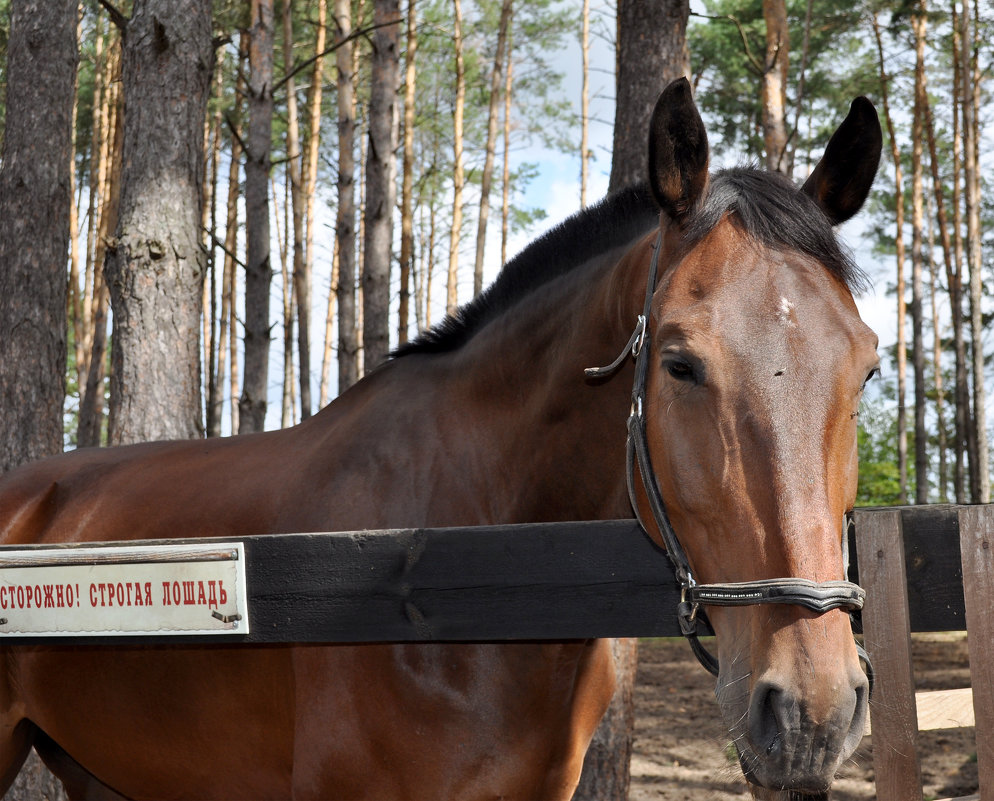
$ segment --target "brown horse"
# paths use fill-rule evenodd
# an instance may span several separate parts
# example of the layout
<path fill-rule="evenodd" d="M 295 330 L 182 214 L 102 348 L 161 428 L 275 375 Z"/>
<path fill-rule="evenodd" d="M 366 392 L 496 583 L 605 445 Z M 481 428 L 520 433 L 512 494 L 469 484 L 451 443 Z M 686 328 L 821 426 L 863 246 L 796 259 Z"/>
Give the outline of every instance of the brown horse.
<path fill-rule="evenodd" d="M 290 430 L 243 437 L 80 451 L 26 466 L 0 479 L 0 531 L 5 545 L 629 517 L 624 430 L 634 372 L 630 359 L 611 378 L 585 380 L 584 368 L 612 361 L 641 310 L 654 242 L 659 236 L 659 276 L 651 307 L 646 401 L 653 470 L 696 577 L 708 583 L 793 576 L 820 581 L 843 578 L 842 518 L 854 501 L 857 468 L 855 414 L 863 381 L 876 367 L 875 338 L 859 318 L 850 290 L 860 275 L 836 242 L 831 226 L 856 213 L 870 187 L 880 151 L 880 129 L 871 104 L 858 99 L 802 191 L 770 174 L 744 169 L 709 175 L 707 137 L 685 80 L 664 91 L 651 119 L 649 185 L 623 192 L 568 221 L 526 249 L 479 299 L 402 351 L 315 417 Z M 0 676 L 0 784 L 9 785 L 33 744 L 75 797 L 366 799 L 570 799 L 586 747 L 613 691 L 613 666 L 605 641 L 547 643 L 252 647 L 3 646 Z M 721 665 L 717 696 L 749 781 L 776 794 L 823 797 L 838 767 L 862 737 L 867 692 L 846 614 L 838 608 L 820 615 L 796 605 L 710 608 Z"/>

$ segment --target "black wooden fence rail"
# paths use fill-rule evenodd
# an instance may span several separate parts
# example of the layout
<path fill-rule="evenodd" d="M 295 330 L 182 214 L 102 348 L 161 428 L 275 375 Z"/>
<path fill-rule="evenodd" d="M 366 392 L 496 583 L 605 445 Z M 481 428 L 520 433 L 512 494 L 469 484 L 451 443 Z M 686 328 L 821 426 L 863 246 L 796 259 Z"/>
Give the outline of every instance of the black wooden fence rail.
<path fill-rule="evenodd" d="M 267 535 L 237 538 L 244 543 L 250 634 L 128 637 L 128 642 L 175 642 L 188 639 L 229 644 L 311 642 L 340 643 L 434 641 L 490 641 L 680 635 L 674 613 L 679 594 L 666 555 L 631 520 L 480 527 Z M 912 629 L 916 632 L 965 629 L 956 506 L 902 508 Z M 72 637 L 72 642 L 101 643 L 108 638 Z M 858 580 L 855 546 L 850 574 Z M 33 640 L 0 638 L 12 644 Z"/>

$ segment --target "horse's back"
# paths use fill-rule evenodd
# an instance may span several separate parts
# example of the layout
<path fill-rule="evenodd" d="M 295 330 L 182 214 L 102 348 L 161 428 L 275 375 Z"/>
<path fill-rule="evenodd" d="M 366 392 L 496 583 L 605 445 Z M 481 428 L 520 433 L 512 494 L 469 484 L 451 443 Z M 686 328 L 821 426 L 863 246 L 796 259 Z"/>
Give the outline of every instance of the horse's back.
<path fill-rule="evenodd" d="M 214 536 L 255 532 L 271 505 L 271 496 L 277 489 L 265 479 L 272 476 L 271 462 L 285 445 L 274 442 L 271 450 L 264 439 L 248 438 L 148 443 L 110 448 L 82 449 L 23 466 L 0 477 L 0 543 L 20 544 Z"/>
<path fill-rule="evenodd" d="M 601 642 L 551 645 L 291 646 L 226 648 L 182 646 L 18 647 L 0 648 L 6 667 L 0 690 L 0 760 L 18 765 L 31 732 L 39 731 L 100 783 L 130 797 L 277 798 L 567 798 L 589 735 L 610 695 L 611 660 Z M 287 431 L 218 440 L 158 443 L 77 451 L 31 464 L 0 477 L 0 543 L 19 544 L 238 535 L 345 528 L 355 525 L 418 525 L 430 512 L 416 506 L 418 431 L 411 431 L 412 402 L 399 414 L 383 414 L 383 387 L 373 409 L 354 406 L 322 413 L 319 420 Z M 389 437 L 391 425 L 409 429 L 405 440 Z M 378 444 L 363 444 L 365 429 L 379 433 Z M 390 439 L 395 458 L 385 458 Z"/>

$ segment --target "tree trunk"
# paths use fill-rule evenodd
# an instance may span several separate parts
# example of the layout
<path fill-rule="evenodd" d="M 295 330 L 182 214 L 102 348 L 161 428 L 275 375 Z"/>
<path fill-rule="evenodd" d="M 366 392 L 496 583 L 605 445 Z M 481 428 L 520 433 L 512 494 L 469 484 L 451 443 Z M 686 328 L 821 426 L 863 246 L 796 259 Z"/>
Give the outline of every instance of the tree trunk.
<path fill-rule="evenodd" d="M 456 93 L 453 124 L 454 162 L 452 224 L 450 231 L 450 240 L 446 311 L 450 314 L 454 313 L 458 306 L 458 252 L 461 235 L 462 217 L 462 201 L 464 178 L 463 149 L 463 125 L 465 94 L 465 72 L 463 50 L 462 17 L 461 0 L 453 0 L 454 14 L 453 38 L 455 58 Z"/>
<path fill-rule="evenodd" d="M 932 213 L 932 204 L 929 203 L 928 215 L 929 223 L 929 272 L 931 317 L 933 332 L 932 366 L 933 372 L 933 388 L 935 392 L 935 404 L 938 458 L 938 503 L 948 503 L 947 449 L 948 445 L 946 430 L 945 407 L 945 394 L 942 364 L 942 328 L 938 308 L 938 289 L 939 283 L 938 266 L 934 257 L 935 247 L 935 217 Z"/>
<path fill-rule="evenodd" d="M 905 260 L 905 247 L 903 237 L 904 211 L 901 159 L 889 106 L 888 84 L 890 79 L 885 70 L 885 61 L 879 24 L 874 14 L 872 22 L 879 58 L 881 97 L 895 171 L 895 232 L 897 281 L 896 285 L 897 305 L 897 443 L 899 486 L 898 504 L 907 503 L 907 421 L 905 400 L 906 396 L 906 314 L 904 264 Z"/>
<path fill-rule="evenodd" d="M 952 115 L 952 161 L 953 167 L 951 200 L 953 211 L 953 249 L 960 294 L 960 306 L 953 309 L 962 315 L 962 296 L 963 278 L 966 261 L 964 251 L 961 187 L 962 167 L 962 104 L 963 84 L 960 53 L 962 48 L 959 40 L 960 32 L 956 0 L 951 1 L 951 51 L 953 64 Z M 963 350 L 962 372 L 957 374 L 957 402 L 960 407 L 958 414 L 963 420 L 962 437 L 957 444 L 958 451 L 966 451 L 969 466 L 975 462 L 976 432 L 973 426 L 970 405 L 969 372 L 966 361 L 966 346 L 960 317 L 957 327 L 960 331 Z M 960 478 L 961 484 L 957 490 L 957 503 L 965 503 L 967 498 L 967 484 L 973 487 L 969 467 Z"/>
<path fill-rule="evenodd" d="M 201 436 L 199 332 L 205 262 L 201 241 L 203 170 L 203 126 L 214 60 L 210 5 L 202 0 L 145 0 L 136 4 L 124 38 L 123 81 L 126 107 L 120 215 L 114 243 L 107 253 L 106 276 L 114 314 L 109 439 L 110 444 Z"/>
<path fill-rule="evenodd" d="M 304 216 L 305 234 L 303 271 L 296 287 L 298 295 L 298 353 L 301 388 L 301 418 L 309 417 L 311 413 L 310 374 L 310 302 L 314 260 L 315 204 L 320 135 L 323 78 L 323 54 L 326 47 L 326 27 L 327 5 L 326 0 L 318 0 L 315 40 L 315 55 L 308 97 L 308 135 L 304 157 L 303 191 L 305 203 Z M 319 400 L 319 407 L 325 404 Z"/>
<path fill-rule="evenodd" d="M 17 0 L 11 5 L 6 71 L 6 118 L 0 176 L 0 325 L 0 474 L 26 462 L 62 452 L 63 446 L 62 416 L 65 388 L 67 316 L 66 252 L 71 230 L 74 110 L 77 58 L 77 0 Z M 28 801 L 39 798 L 62 801 L 67 797 L 62 786 L 32 751 L 4 798 L 8 801 Z M 83 350 L 77 332 L 77 355 Z"/>
<path fill-rule="evenodd" d="M 964 0 L 960 23 L 961 60 L 963 131 L 963 142 L 966 225 L 966 252 L 970 275 L 970 291 L 971 341 L 973 360 L 973 427 L 976 450 L 971 454 L 970 467 L 971 501 L 975 503 L 989 503 L 990 493 L 986 423 L 986 394 L 984 378 L 983 327 L 982 310 L 982 250 L 980 216 L 980 178 L 977 150 L 979 125 L 976 88 L 979 84 L 975 54 L 976 25 L 971 29 L 971 5 L 969 0 Z"/>
<path fill-rule="evenodd" d="M 102 197 L 94 253 L 92 319 L 92 331 L 85 390 L 81 402 L 77 443 L 79 447 L 99 447 L 103 438 L 103 414 L 105 390 L 107 325 L 107 314 L 109 303 L 109 293 L 104 276 L 106 245 L 112 231 L 117 228 L 119 212 L 124 130 L 120 90 L 111 88 L 108 81 L 108 105 L 106 140 L 110 140 L 102 159 L 109 165 L 101 193 Z M 114 49 L 119 54 L 119 48 Z"/>
<path fill-rule="evenodd" d="M 229 383 L 231 428 L 232 434 L 238 431 L 237 378 L 236 335 L 234 306 L 238 228 L 238 202 L 240 195 L 240 168 L 243 152 L 240 126 L 242 98 L 245 94 L 245 65 L 248 57 L 249 37 L 248 32 L 242 31 L 239 35 L 239 53 L 236 67 L 235 106 L 228 120 L 231 131 L 231 147 L 228 169 L 223 268 L 221 282 L 221 306 L 219 320 L 217 373 L 216 382 L 218 389 L 213 409 L 208 412 L 207 436 L 220 436 L 223 411 L 225 378 Z"/>
<path fill-rule="evenodd" d="M 926 404 L 923 320 L 923 305 L 924 287 L 923 280 L 924 258 L 923 248 L 924 228 L 923 157 L 923 122 L 925 111 L 925 77 L 924 66 L 926 21 L 924 3 L 919 0 L 917 12 L 911 16 L 916 45 L 915 94 L 912 123 L 912 298 L 911 309 L 913 341 L 912 348 L 915 395 L 915 502 L 922 505 L 928 502 L 929 477 L 928 436 L 925 426 L 925 408 Z"/>
<path fill-rule="evenodd" d="M 79 206 L 81 202 L 81 189 L 77 184 L 76 168 L 77 146 L 77 133 L 79 89 L 79 75 L 77 70 L 74 78 L 73 99 L 70 126 L 72 132 L 68 166 L 70 183 L 69 233 L 70 241 L 69 268 L 67 308 L 69 330 L 73 332 L 73 364 L 77 377 L 77 394 L 81 390 L 79 361 L 82 356 L 82 301 L 79 282 L 80 256 Z M 76 37 L 78 43 L 82 36 L 82 6 L 77 2 L 77 24 Z"/>
<path fill-rule="evenodd" d="M 205 328 L 205 351 L 204 366 L 207 373 L 205 406 L 204 410 L 206 435 L 211 437 L 219 427 L 219 420 L 215 420 L 219 407 L 219 367 L 223 360 L 219 347 L 220 329 L 224 328 L 218 314 L 217 225 L 217 197 L 219 186 L 219 166 L 221 150 L 221 132 L 223 123 L 221 109 L 224 90 L 224 79 L 222 67 L 223 50 L 215 70 L 215 100 L 217 104 L 211 125 L 210 176 L 205 194 L 209 200 L 209 206 L 205 206 L 209 279 L 205 294 L 207 301 L 204 308 Z"/>
<path fill-rule="evenodd" d="M 250 433 L 264 430 L 266 413 L 270 338 L 269 299 L 272 272 L 270 254 L 269 185 L 271 134 L 273 111 L 273 0 L 252 0 L 249 57 L 250 68 L 248 97 L 249 121 L 245 173 L 245 220 L 247 247 L 245 271 L 244 364 L 242 392 L 239 402 L 239 433 Z"/>
<path fill-rule="evenodd" d="M 17 0 L 12 4 L 8 45 L 6 116 L 0 179 L 0 331 L 0 473 L 26 462 L 60 452 L 63 447 L 62 415 L 65 392 L 67 317 L 66 259 L 69 240 L 69 215 L 73 200 L 70 181 L 71 122 L 77 59 L 77 0 Z"/>
<path fill-rule="evenodd" d="M 329 400 L 330 367 L 333 357 L 335 312 L 339 280 L 339 266 L 338 247 L 336 242 L 333 250 L 331 278 L 326 307 L 323 352 L 320 383 L 319 388 L 319 406 L 324 407 Z"/>
<path fill-rule="evenodd" d="M 513 19 L 508 22 L 507 64 L 506 69 L 504 98 L 503 151 L 501 226 L 501 264 L 507 264 L 507 247 L 509 235 L 510 195 L 510 153 L 513 69 Z"/>
<path fill-rule="evenodd" d="M 763 0 L 762 5 L 766 28 L 766 53 L 761 88 L 762 121 L 764 137 L 765 161 L 767 169 L 790 176 L 792 172 L 792 160 L 788 154 L 788 142 L 786 126 L 786 89 L 788 74 L 789 46 L 789 33 L 785 0 Z"/>
<path fill-rule="evenodd" d="M 590 0 L 583 0 L 581 14 L 581 48 L 582 70 L 581 103 L 581 139 L 580 148 L 581 170 L 580 203 L 581 208 L 585 208 L 587 204 L 587 190 L 589 167 L 588 149 L 589 109 L 589 55 L 590 33 Z"/>
<path fill-rule="evenodd" d="M 930 166 L 934 192 L 935 215 L 938 226 L 947 282 L 950 307 L 955 359 L 954 388 L 954 462 L 953 483 L 955 503 L 964 503 L 964 444 L 969 398 L 962 320 L 962 280 L 958 265 L 954 261 L 953 245 L 950 238 L 942 180 L 940 174 L 932 113 L 927 91 L 924 96 L 925 106 L 925 119 L 930 158 Z"/>
<path fill-rule="evenodd" d="M 396 199 L 396 159 L 395 154 L 397 135 L 399 72 L 399 51 L 398 47 L 400 20 L 399 0 L 377 0 L 374 4 L 374 32 L 372 38 L 372 71 L 369 108 L 369 132 L 366 175 L 366 192 L 363 279 L 363 342 L 365 371 L 369 372 L 385 360 L 389 352 L 389 326 L 390 270 L 394 207 Z"/>
<path fill-rule="evenodd" d="M 492 71 L 488 113 L 488 123 L 484 165 L 481 177 L 481 193 L 478 219 L 474 273 L 474 297 L 483 290 L 483 271 L 491 188 L 496 147 L 499 102 L 502 88 L 502 73 L 504 66 L 504 53 L 509 25 L 511 20 L 513 0 L 503 0 L 501 9 L 496 50 Z"/>
<path fill-rule="evenodd" d="M 629 765 L 632 751 L 635 716 L 633 695 L 637 666 L 638 640 L 633 638 L 611 640 L 616 676 L 617 688 L 609 708 L 596 732 L 585 757 L 583 773 L 572 801 L 627 801 L 630 782 Z"/>
<path fill-rule="evenodd" d="M 618 0 L 617 26 L 616 104 L 611 174 L 608 189 L 612 192 L 644 180 L 647 174 L 647 155 L 646 134 L 652 109 L 661 91 L 672 81 L 682 76 L 690 77 L 689 55 L 686 44 L 686 29 L 689 13 L 689 0 L 668 0 L 664 2 L 641 2 L 637 0 Z"/>
<path fill-rule="evenodd" d="M 97 224 L 98 218 L 99 200 L 104 188 L 107 156 L 108 120 L 108 111 L 110 104 L 104 97 L 104 83 L 105 63 L 103 25 L 103 15 L 97 15 L 94 26 L 94 67 L 93 112 L 90 148 L 90 181 L 87 218 L 87 241 L 81 309 L 81 330 L 77 343 L 77 366 L 81 405 L 89 368 L 89 357 L 92 347 L 93 327 L 94 275 Z"/>
<path fill-rule="evenodd" d="M 646 138 L 651 113 L 660 92 L 673 80 L 690 74 L 686 37 L 689 0 L 674 0 L 663 3 L 644 3 L 633 0 L 619 0 L 617 14 L 616 105 L 611 173 L 608 191 L 615 191 L 644 180 L 648 170 Z M 578 801 L 627 798 L 634 714 L 633 689 L 637 659 L 637 640 L 621 640 L 614 644 L 615 666 L 618 684 L 611 706 L 600 724 L 585 762 L 579 788 L 575 796 Z"/>
<path fill-rule="evenodd" d="M 306 268 L 304 229 L 306 210 L 302 172 L 302 159 L 299 128 L 299 115 L 294 76 L 290 73 L 293 68 L 293 57 L 292 0 L 284 0 L 282 14 L 284 68 L 288 74 L 284 84 L 287 98 L 286 166 L 290 187 L 291 224 L 286 227 L 286 237 L 288 244 L 292 240 L 292 274 L 293 292 L 284 287 L 284 296 L 296 296 L 296 302 L 284 306 L 292 311 L 295 305 L 298 322 L 298 353 L 300 373 L 300 387 L 301 419 L 309 417 L 311 412 L 309 349 L 309 278 Z M 284 321 L 287 336 L 284 341 L 290 344 L 289 362 L 292 368 L 292 346 L 293 318 Z M 284 261 L 289 262 L 289 252 L 283 255 Z M 285 366 L 285 375 L 292 375 L 292 369 L 287 374 Z M 285 408 L 282 417 L 286 418 Z"/>
<path fill-rule="evenodd" d="M 283 302 L 282 306 L 283 342 L 283 375 L 281 399 L 281 428 L 286 428 L 294 424 L 294 411 L 295 403 L 293 357 L 293 329 L 295 310 L 295 287 L 289 266 L 291 216 L 290 181 L 285 170 L 284 177 L 284 197 L 282 207 L 283 226 L 281 231 L 280 220 L 281 210 L 276 191 L 275 179 L 271 180 L 273 205 L 275 210 L 276 236 L 279 248 L 279 259 L 282 284 Z"/>
<path fill-rule="evenodd" d="M 404 344 L 408 339 L 411 276 L 413 260 L 413 190 L 416 66 L 417 39 L 416 6 L 415 0 L 408 0 L 407 11 L 407 48 L 405 63 L 403 130 L 403 161 L 401 215 L 400 286 L 398 314 L 398 344 Z"/>
<path fill-rule="evenodd" d="M 339 263 L 339 278 L 337 300 L 339 320 L 338 377 L 338 394 L 342 393 L 358 380 L 358 345 L 356 333 L 356 280 L 355 185 L 354 141 L 355 131 L 353 45 L 348 39 L 352 32 L 350 0 L 335 0 L 335 21 L 338 29 L 336 58 L 338 98 L 338 179 L 337 184 L 338 206 L 336 220 L 336 241 Z"/>

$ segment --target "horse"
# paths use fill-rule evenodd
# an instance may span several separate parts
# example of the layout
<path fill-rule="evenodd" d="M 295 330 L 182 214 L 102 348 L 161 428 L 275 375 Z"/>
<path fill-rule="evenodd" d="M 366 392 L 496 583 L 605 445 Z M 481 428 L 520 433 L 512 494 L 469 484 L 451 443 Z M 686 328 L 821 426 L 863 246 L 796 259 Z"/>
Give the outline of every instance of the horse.
<path fill-rule="evenodd" d="M 865 379 L 877 369 L 876 338 L 860 318 L 852 294 L 864 279 L 832 229 L 858 211 L 872 183 L 880 153 L 880 127 L 870 101 L 857 99 L 804 186 L 748 167 L 710 173 L 707 135 L 687 81 L 667 86 L 651 114 L 647 179 L 572 217 L 524 249 L 477 299 L 396 353 L 319 413 L 291 429 L 236 437 L 79 450 L 21 467 L 0 478 L 0 542 L 9 545 L 618 518 L 640 514 L 652 539 L 664 542 L 648 507 L 645 475 L 627 492 L 624 423 L 631 409 L 635 364 L 623 357 L 612 371 L 585 376 L 584 368 L 612 361 L 639 316 L 650 271 L 649 316 L 637 341 L 653 353 L 645 365 L 645 425 L 655 479 L 696 578 L 713 583 L 796 577 L 816 583 L 844 579 L 842 530 L 857 489 L 856 411 Z M 75 798 L 494 799 L 565 801 L 574 793 L 586 748 L 616 685 L 607 640 L 525 643 L 294 645 L 262 647 L 3 644 L 0 677 L 0 786 L 9 786 L 32 745 Z M 798 604 L 707 606 L 718 650 L 717 700 L 749 785 L 763 798 L 825 798 L 834 775 L 862 737 L 868 693 L 845 608 L 819 612 Z"/>

